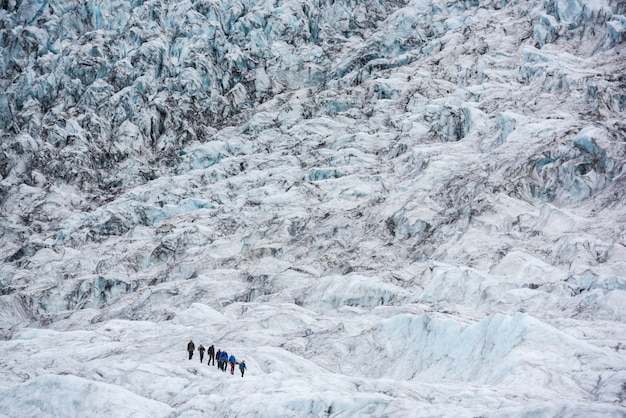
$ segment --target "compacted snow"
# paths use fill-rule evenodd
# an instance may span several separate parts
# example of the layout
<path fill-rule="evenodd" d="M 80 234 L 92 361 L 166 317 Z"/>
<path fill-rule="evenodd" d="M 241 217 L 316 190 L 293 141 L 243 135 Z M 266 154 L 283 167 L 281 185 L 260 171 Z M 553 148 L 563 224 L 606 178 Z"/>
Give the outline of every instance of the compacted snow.
<path fill-rule="evenodd" d="M 17 417 L 280 417 L 625 417 L 626 408 L 626 7 L 617 0 L 459 1 L 222 1 L 218 0 L 8 1 L 0 9 L 0 336 L 0 416 Z M 186 357 L 188 340 L 226 350 L 248 365 L 244 378 Z"/>

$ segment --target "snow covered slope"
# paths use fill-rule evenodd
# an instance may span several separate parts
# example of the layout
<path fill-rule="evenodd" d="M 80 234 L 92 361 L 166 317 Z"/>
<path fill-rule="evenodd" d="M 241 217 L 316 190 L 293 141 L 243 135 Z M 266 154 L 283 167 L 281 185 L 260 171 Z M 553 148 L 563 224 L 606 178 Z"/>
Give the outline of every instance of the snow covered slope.
<path fill-rule="evenodd" d="M 77 1 L 0 1 L 0 335 L 0 416 L 268 416 L 455 416 L 626 416 L 626 6 L 617 0 L 463 1 L 285 1 L 157 0 Z M 221 348 L 247 362 L 244 379 L 185 357 L 188 340 Z"/>

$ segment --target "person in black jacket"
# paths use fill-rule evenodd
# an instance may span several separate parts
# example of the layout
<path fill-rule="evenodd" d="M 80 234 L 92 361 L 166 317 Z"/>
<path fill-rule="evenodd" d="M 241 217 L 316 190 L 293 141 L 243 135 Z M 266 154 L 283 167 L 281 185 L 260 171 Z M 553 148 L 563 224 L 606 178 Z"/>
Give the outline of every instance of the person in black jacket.
<path fill-rule="evenodd" d="M 200 362 L 202 363 L 205 351 L 205 347 L 201 344 L 198 349 L 198 350 L 200 354 Z"/>
<path fill-rule="evenodd" d="M 214 345 L 210 345 L 210 346 L 207 351 L 208 359 L 208 363 L 207 363 L 209 366 L 212 360 L 213 364 L 211 365 L 215 365 L 215 350 Z"/>
<path fill-rule="evenodd" d="M 192 340 L 190 340 L 187 347 L 187 350 L 189 354 L 189 360 L 191 360 L 192 359 L 195 348 L 195 345 Z"/>

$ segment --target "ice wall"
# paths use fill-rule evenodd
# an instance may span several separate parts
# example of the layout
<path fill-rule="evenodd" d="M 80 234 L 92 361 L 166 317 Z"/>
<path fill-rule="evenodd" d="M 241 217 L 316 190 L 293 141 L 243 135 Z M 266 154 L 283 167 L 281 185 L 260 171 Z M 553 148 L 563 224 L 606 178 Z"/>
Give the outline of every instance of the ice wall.
<path fill-rule="evenodd" d="M 121 1 L 4 2 L 0 15 L 0 327 L 4 353 L 0 409 L 10 416 L 34 389 L 84 394 L 76 402 L 76 412 L 107 407 L 98 396 L 125 398 L 157 414 L 213 416 L 312 415 L 439 416 L 574 415 L 580 409 L 596 415 L 624 415 L 625 242 L 624 5 L 615 1 L 462 2 L 302 1 Z M 184 364 L 177 344 L 199 334 L 250 358 L 251 379 L 227 380 L 210 369 Z M 27 404 L 34 413 L 65 413 L 43 396 Z M 241 406 L 231 394 L 243 389 L 254 402 Z M 42 363 L 30 364 L 28 356 L 42 357 Z"/>

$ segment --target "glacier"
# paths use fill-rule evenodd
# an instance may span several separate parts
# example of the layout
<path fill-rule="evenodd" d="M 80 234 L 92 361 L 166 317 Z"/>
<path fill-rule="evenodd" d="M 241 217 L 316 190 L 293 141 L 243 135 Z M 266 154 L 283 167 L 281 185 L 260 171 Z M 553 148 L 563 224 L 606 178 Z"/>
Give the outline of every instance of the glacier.
<path fill-rule="evenodd" d="M 269 417 L 365 416 L 390 417 L 625 417 L 626 405 L 626 6 L 619 0 L 394 0 L 234 0 L 84 0 L 3 0 L 0 17 L 0 416 Z M 186 358 L 188 340 L 233 353 L 249 367 L 243 378 Z"/>

